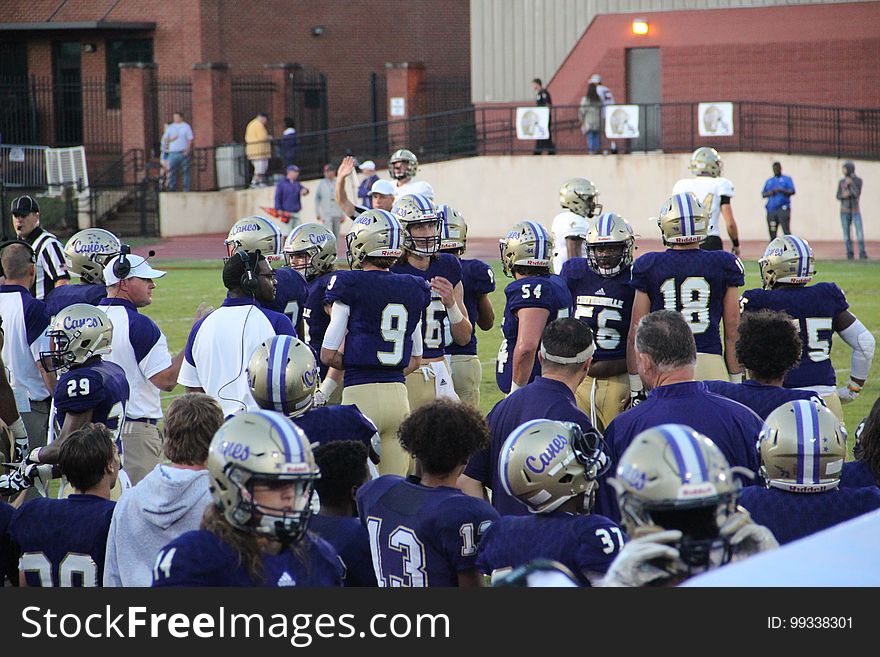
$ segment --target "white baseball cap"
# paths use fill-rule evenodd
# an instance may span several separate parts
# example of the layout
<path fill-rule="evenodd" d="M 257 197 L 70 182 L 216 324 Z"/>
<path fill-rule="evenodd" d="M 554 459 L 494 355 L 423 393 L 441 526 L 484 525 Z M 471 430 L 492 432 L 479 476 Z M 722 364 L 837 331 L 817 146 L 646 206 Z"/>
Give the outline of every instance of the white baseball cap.
<path fill-rule="evenodd" d="M 370 190 L 369 194 L 377 193 L 385 195 L 394 195 L 395 192 L 394 187 L 390 181 L 381 179 L 374 182 Z"/>
<path fill-rule="evenodd" d="M 594 83 L 597 84 L 601 83 L 601 78 L 599 74 L 593 74 L 589 80 L 590 83 Z"/>
<path fill-rule="evenodd" d="M 104 276 L 106 285 L 112 285 L 117 283 L 121 280 L 132 278 L 155 279 L 163 277 L 167 272 L 153 269 L 143 257 L 135 255 L 128 255 L 127 259 L 130 265 L 130 269 L 127 275 L 122 278 L 118 277 L 114 272 L 114 267 L 121 256 L 116 256 L 108 262 L 104 269 Z"/>
<path fill-rule="evenodd" d="M 375 171 L 376 167 L 375 163 L 371 160 L 364 161 L 366 162 L 361 163 L 359 168 L 363 171 L 364 170 L 371 170 Z"/>

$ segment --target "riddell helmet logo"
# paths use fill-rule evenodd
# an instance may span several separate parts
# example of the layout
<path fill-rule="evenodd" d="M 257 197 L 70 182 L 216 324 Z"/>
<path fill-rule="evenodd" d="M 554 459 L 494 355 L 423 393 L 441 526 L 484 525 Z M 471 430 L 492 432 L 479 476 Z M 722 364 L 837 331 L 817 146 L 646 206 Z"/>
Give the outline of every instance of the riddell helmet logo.
<path fill-rule="evenodd" d="M 528 259 L 525 264 L 528 266 L 533 266 L 542 267 L 547 265 L 547 260 L 540 260 Z"/>
<path fill-rule="evenodd" d="M 707 483 L 690 484 L 686 484 L 681 487 L 678 492 L 679 499 L 685 498 L 704 497 L 716 494 L 716 489 L 711 483 Z"/>
<path fill-rule="evenodd" d="M 397 257 L 401 255 L 400 250 L 392 250 L 384 249 L 379 252 L 379 257 Z"/>

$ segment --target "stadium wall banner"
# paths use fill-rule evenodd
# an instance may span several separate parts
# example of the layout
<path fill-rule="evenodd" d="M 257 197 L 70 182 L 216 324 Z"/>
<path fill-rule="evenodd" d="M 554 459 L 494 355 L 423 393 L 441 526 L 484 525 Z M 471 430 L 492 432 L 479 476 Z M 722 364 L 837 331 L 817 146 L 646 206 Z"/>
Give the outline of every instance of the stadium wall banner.
<path fill-rule="evenodd" d="M 517 107 L 516 120 L 517 138 L 521 140 L 532 140 L 549 139 L 549 133 L 550 109 L 547 107 Z"/>
<path fill-rule="evenodd" d="M 703 137 L 712 136 L 734 136 L 733 108 L 733 102 L 705 102 L 698 105 L 698 129 L 699 135 Z"/>
<path fill-rule="evenodd" d="M 606 137 L 610 139 L 631 138 L 636 138 L 640 136 L 639 127 L 639 105 L 609 105 L 604 108 L 605 112 L 605 131 Z"/>

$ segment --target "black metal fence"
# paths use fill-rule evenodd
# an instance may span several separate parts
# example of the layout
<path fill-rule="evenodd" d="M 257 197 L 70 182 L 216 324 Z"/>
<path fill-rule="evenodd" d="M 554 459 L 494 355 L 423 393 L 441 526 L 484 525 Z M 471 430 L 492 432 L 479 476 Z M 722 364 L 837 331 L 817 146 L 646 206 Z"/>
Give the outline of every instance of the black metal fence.
<path fill-rule="evenodd" d="M 274 82 L 257 77 L 234 77 L 232 81 L 232 97 L 233 135 L 235 139 L 243 141 L 247 124 L 260 112 L 270 113 L 272 106 L 272 97 L 276 90 Z"/>

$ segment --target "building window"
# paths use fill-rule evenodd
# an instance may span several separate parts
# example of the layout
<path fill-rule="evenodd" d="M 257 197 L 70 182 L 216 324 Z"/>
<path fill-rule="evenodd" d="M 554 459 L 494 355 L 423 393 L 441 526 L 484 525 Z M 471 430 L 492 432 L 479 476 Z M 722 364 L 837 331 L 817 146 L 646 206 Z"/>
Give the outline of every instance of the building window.
<path fill-rule="evenodd" d="M 119 64 L 127 62 L 153 63 L 153 39 L 116 39 L 106 41 L 107 101 L 107 109 L 119 109 L 121 105 L 120 82 L 120 73 Z"/>

